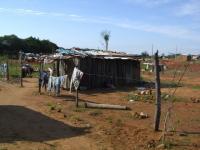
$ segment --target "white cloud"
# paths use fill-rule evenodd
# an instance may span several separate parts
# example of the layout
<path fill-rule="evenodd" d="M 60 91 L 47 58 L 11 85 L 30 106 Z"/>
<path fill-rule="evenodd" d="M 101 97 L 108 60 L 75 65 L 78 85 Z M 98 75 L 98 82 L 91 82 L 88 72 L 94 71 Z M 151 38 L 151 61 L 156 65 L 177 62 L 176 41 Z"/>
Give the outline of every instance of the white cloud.
<path fill-rule="evenodd" d="M 174 1 L 172 0 L 125 0 L 130 3 L 141 4 L 146 6 L 150 6 L 150 7 L 166 4 Z"/>
<path fill-rule="evenodd" d="M 177 8 L 177 10 L 178 10 L 176 14 L 179 16 L 195 15 L 198 15 L 199 17 L 200 13 L 200 1 L 198 0 L 191 0 L 187 1 L 186 3 L 184 3 Z"/>
<path fill-rule="evenodd" d="M 75 14 L 71 14 L 68 16 L 73 17 L 75 17 L 80 18 L 81 16 Z"/>
<path fill-rule="evenodd" d="M 121 19 L 116 19 L 105 17 L 86 17 L 75 14 L 69 14 L 53 12 L 46 12 L 33 10 L 27 9 L 16 9 L 4 8 L 0 8 L 0 12 L 7 13 L 19 14 L 26 15 L 46 16 L 59 17 L 61 17 L 69 21 L 74 21 L 88 23 L 100 24 L 104 24 L 118 27 L 126 29 L 136 30 L 146 32 L 161 34 L 167 36 L 178 38 L 181 38 L 188 39 L 196 41 L 200 41 L 200 39 L 198 35 L 199 31 L 197 32 L 194 31 L 198 31 L 191 28 L 187 28 L 182 26 L 162 25 L 158 25 L 150 24 L 142 22 L 133 22 Z M 139 0 L 142 1 L 147 1 L 145 0 Z"/>
<path fill-rule="evenodd" d="M 197 36 L 198 37 L 194 32 L 189 29 L 179 26 L 161 25 L 152 25 L 144 23 L 134 23 L 128 24 L 124 23 L 122 24 L 121 23 L 117 24 L 117 25 L 123 28 L 125 28 L 137 30 L 148 32 L 156 33 L 166 35 L 172 37 L 180 38 L 184 38 L 188 39 L 197 40 Z M 198 40 L 200 40 L 199 37 Z"/>
<path fill-rule="evenodd" d="M 30 15 L 47 15 L 47 13 L 46 12 L 38 11 L 27 9 L 16 9 L 4 8 L 0 8 L 0 12 L 11 13 L 15 14 Z"/>
<path fill-rule="evenodd" d="M 18 9 L 4 8 L 0 8 L 0 12 L 5 13 L 9 13 L 21 15 L 31 15 L 42 16 L 46 16 L 59 17 L 63 17 L 67 16 L 67 15 L 63 13 L 51 12 L 47 12 L 34 10 L 26 9 L 20 9 L 22 8 Z M 72 15 L 71 17 L 73 17 Z M 74 16 L 75 18 L 75 15 Z"/>

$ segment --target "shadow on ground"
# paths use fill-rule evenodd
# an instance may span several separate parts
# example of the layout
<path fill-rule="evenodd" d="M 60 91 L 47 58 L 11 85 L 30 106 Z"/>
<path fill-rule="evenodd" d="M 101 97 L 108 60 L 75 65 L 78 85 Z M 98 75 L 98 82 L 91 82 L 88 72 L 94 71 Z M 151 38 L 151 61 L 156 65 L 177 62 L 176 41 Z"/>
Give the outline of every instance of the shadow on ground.
<path fill-rule="evenodd" d="M 41 142 L 50 140 L 54 140 L 58 139 L 67 138 L 78 136 L 88 133 L 88 128 L 82 128 L 74 127 L 48 117 L 40 113 L 22 106 L 16 106 L 7 105 L 3 106 L 0 106 L 0 143 L 9 143 L 17 141 L 26 141 Z"/>

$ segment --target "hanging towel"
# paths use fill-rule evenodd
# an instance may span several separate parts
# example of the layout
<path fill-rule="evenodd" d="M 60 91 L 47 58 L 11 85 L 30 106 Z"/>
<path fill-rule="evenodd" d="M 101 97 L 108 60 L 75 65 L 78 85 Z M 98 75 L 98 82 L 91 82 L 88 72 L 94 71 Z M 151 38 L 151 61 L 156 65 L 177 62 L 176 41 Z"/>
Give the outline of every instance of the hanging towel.
<path fill-rule="evenodd" d="M 72 90 L 72 85 L 74 85 L 75 89 L 77 89 L 80 83 L 80 81 L 83 75 L 83 72 L 81 71 L 76 67 L 75 67 L 72 74 L 70 85 L 70 93 Z"/>

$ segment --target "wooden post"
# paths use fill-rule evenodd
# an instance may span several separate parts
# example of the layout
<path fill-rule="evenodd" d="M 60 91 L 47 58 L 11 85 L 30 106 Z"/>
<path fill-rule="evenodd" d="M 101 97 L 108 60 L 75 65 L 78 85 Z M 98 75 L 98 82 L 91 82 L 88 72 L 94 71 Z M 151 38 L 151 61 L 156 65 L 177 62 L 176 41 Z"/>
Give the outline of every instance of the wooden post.
<path fill-rule="evenodd" d="M 7 59 L 7 63 L 6 74 L 6 78 L 8 82 L 9 80 L 9 66 L 8 61 Z"/>
<path fill-rule="evenodd" d="M 41 78 L 40 80 L 42 65 L 41 67 L 41 63 L 40 61 L 40 65 L 39 68 L 40 66 L 38 73 L 38 86 L 39 94 L 41 94 Z"/>
<path fill-rule="evenodd" d="M 78 107 L 78 89 L 76 89 L 76 107 Z"/>
<path fill-rule="evenodd" d="M 22 70 L 22 52 L 20 50 L 19 55 L 20 59 L 19 57 L 20 61 L 20 83 L 21 87 L 23 87 L 23 83 Z"/>
<path fill-rule="evenodd" d="M 60 65 L 59 60 L 60 62 L 59 58 L 56 62 L 56 75 L 58 78 L 60 74 L 59 73 L 59 68 L 60 67 L 59 63 Z"/>
<path fill-rule="evenodd" d="M 155 117 L 154 124 L 155 122 L 154 130 L 157 131 L 159 130 L 160 121 L 161 111 L 161 98 L 160 83 L 160 75 L 159 71 L 160 73 L 159 65 L 158 50 L 155 54 L 155 78 L 156 82 L 155 80 L 156 95 L 156 104 L 155 113 Z"/>

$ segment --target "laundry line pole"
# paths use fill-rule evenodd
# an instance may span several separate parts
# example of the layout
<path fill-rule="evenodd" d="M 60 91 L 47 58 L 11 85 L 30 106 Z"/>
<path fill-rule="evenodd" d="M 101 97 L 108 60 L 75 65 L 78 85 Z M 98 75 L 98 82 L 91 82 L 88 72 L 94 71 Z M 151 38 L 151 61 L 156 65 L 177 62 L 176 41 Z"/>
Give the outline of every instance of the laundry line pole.
<path fill-rule="evenodd" d="M 23 83 L 22 70 L 22 51 L 19 51 L 19 55 L 20 67 L 20 83 L 21 87 L 23 87 Z"/>
<path fill-rule="evenodd" d="M 75 104 L 76 102 L 76 107 L 78 107 L 78 87 L 76 90 L 76 101 Z"/>
<path fill-rule="evenodd" d="M 40 80 L 41 76 L 41 72 L 42 66 L 41 61 L 40 63 L 38 73 L 38 91 L 40 95 L 41 93 L 41 78 Z"/>
<path fill-rule="evenodd" d="M 9 63 L 8 58 L 6 64 L 7 64 L 6 73 L 6 80 L 9 81 Z"/>

